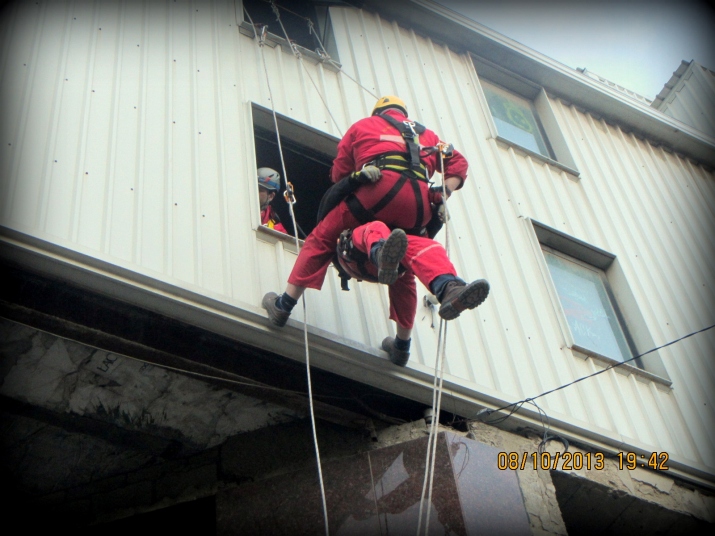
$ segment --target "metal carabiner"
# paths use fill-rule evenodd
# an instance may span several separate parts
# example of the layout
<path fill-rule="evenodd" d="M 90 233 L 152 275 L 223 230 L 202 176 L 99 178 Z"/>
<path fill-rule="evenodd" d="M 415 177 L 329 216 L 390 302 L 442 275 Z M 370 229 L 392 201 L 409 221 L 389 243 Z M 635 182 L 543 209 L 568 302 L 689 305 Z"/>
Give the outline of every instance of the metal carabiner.
<path fill-rule="evenodd" d="M 414 138 L 420 139 L 418 135 L 414 129 L 414 127 L 416 123 L 414 121 L 406 120 L 402 122 L 404 123 L 407 127 L 409 127 L 413 135 L 413 139 Z"/>
<path fill-rule="evenodd" d="M 291 182 L 287 182 L 287 186 L 285 191 L 284 192 L 284 198 L 286 202 L 292 205 L 293 205 L 298 202 L 295 196 L 293 186 Z"/>

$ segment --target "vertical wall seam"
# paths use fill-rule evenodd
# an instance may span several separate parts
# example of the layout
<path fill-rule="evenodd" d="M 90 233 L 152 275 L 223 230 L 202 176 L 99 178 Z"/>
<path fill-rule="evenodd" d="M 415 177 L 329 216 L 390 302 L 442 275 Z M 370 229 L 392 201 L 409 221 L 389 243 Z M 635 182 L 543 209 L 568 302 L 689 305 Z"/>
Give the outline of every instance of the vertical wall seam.
<path fill-rule="evenodd" d="M 50 114 L 49 132 L 44 152 L 44 162 L 41 177 L 42 182 L 38 198 L 35 220 L 35 227 L 47 233 L 47 215 L 49 208 L 50 195 L 54 173 L 52 166 L 57 147 L 58 131 L 62 100 L 64 93 L 63 72 L 66 72 L 69 49 L 69 37 L 71 33 L 72 24 L 71 20 L 74 4 L 72 0 L 66 10 L 66 18 L 60 46 L 58 50 L 58 64 L 55 76 L 55 90 L 53 96 Z"/>
<path fill-rule="evenodd" d="M 165 144 L 166 144 L 163 202 L 164 218 L 161 219 L 164 223 L 163 234 L 164 238 L 163 267 L 166 274 L 173 278 L 175 272 L 173 262 L 174 219 L 173 202 L 174 193 L 173 188 L 174 120 L 174 82 L 176 71 L 174 43 L 174 26 L 175 8 L 172 3 L 168 3 L 167 41 L 166 76 L 167 81 L 165 106 L 166 112 L 165 120 L 166 124 Z"/>
<path fill-rule="evenodd" d="M 199 88 L 199 83 L 197 74 L 198 64 L 196 17 L 194 9 L 196 2 L 192 0 L 189 4 L 189 56 L 191 92 L 190 98 L 191 160 L 191 170 L 192 198 L 189 202 L 188 218 L 193 222 L 192 230 L 193 238 L 193 250 L 194 254 L 193 263 L 194 270 L 192 282 L 203 286 L 203 271 L 202 266 L 203 262 L 202 245 L 200 230 L 200 219 L 201 195 L 200 182 L 201 178 L 200 167 L 200 151 L 197 131 L 200 127 L 198 98 Z"/>
<path fill-rule="evenodd" d="M 222 290 L 224 294 L 232 295 L 232 288 L 229 250 L 228 223 L 228 207 L 227 184 L 228 178 L 225 154 L 225 147 L 227 143 L 222 115 L 223 107 L 223 79 L 219 60 L 221 46 L 220 37 L 223 31 L 219 29 L 219 20 L 218 11 L 212 4 L 211 11 L 213 23 L 212 49 L 213 55 L 214 89 L 214 97 L 216 101 L 215 116 L 216 131 L 214 134 L 216 142 L 217 160 L 217 181 L 219 200 L 219 213 L 217 217 L 219 223 L 222 276 Z"/>
<path fill-rule="evenodd" d="M 19 179 L 18 175 L 25 143 L 25 138 L 31 99 L 31 90 L 35 76 L 40 49 L 39 44 L 41 40 L 41 29 L 44 25 L 48 8 L 46 3 L 38 8 L 39 12 L 37 16 L 32 39 L 32 48 L 29 55 L 28 66 L 23 81 L 21 112 L 18 117 L 18 123 L 12 131 L 17 133 L 12 140 L 12 148 L 10 159 L 12 163 L 10 167 L 11 170 L 7 178 L 8 184 L 8 192 L 4 213 L 9 220 L 13 220 L 13 208 Z"/>
<path fill-rule="evenodd" d="M 94 67 L 96 59 L 97 38 L 100 3 L 95 0 L 92 21 L 93 32 L 90 36 L 90 41 L 85 76 L 84 101 L 80 118 L 80 138 L 78 154 L 76 160 L 73 184 L 75 188 L 71 204 L 70 214 L 72 219 L 70 233 L 72 242 L 79 242 L 79 237 L 82 208 L 82 198 L 86 177 L 89 172 L 86 168 L 86 159 L 88 136 L 89 120 L 92 102 L 92 90 Z"/>
<path fill-rule="evenodd" d="M 126 4 L 122 0 L 117 11 L 117 33 L 114 45 L 115 59 L 113 70 L 112 96 L 110 102 L 111 116 L 108 128 L 107 150 L 108 158 L 105 174 L 106 175 L 103 204 L 103 211 L 104 217 L 101 222 L 100 245 L 100 251 L 108 253 L 111 245 L 112 227 L 111 219 L 114 211 L 113 200 L 113 188 L 116 176 L 116 165 L 118 148 L 120 137 L 118 132 L 120 117 L 119 107 L 121 86 L 120 82 L 123 65 L 123 51 L 125 23 L 124 19 Z"/>
<path fill-rule="evenodd" d="M 147 124 L 147 110 L 149 47 L 148 20 L 149 3 L 145 0 L 142 12 L 142 30 L 140 40 L 140 52 L 139 81 L 137 95 L 137 119 L 136 126 L 137 130 L 136 151 L 135 175 L 132 181 L 134 185 L 132 205 L 133 211 L 131 239 L 132 243 L 130 247 L 132 262 L 141 266 L 143 260 L 142 256 L 143 214 L 143 201 L 145 194 L 145 152 Z"/>

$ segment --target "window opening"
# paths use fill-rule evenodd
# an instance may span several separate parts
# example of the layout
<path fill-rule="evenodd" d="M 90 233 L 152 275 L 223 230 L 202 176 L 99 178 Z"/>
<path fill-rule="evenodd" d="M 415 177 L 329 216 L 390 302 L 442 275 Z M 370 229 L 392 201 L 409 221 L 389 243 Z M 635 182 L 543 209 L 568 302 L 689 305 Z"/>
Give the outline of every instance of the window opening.
<path fill-rule="evenodd" d="M 279 10 L 281 21 L 290 39 L 303 48 L 313 51 L 320 49 L 320 42 L 309 29 L 308 20 L 313 21 L 315 31 L 320 35 L 320 39 L 331 58 L 337 61 L 337 52 L 328 9 L 332 5 L 348 5 L 344 2 L 335 1 L 284 0 L 274 0 Z M 269 0 L 243 0 L 243 6 L 255 24 L 268 26 L 268 32 L 282 39 L 286 38 Z M 244 22 L 249 22 L 244 12 Z"/>
<path fill-rule="evenodd" d="M 609 288 L 608 282 L 603 271 L 542 245 L 544 256 L 575 343 L 587 353 L 595 353 L 619 361 L 630 359 L 633 355 L 629 347 L 621 318 Z"/>
<path fill-rule="evenodd" d="M 533 105 L 531 101 L 490 83 L 482 80 L 482 87 L 492 116 L 496 125 L 499 136 L 522 147 L 549 158 L 554 158 Z"/>
<path fill-rule="evenodd" d="M 298 237 L 303 238 L 312 231 L 316 224 L 316 217 L 322 196 L 332 184 L 330 180 L 330 169 L 337 150 L 338 139 L 284 116 L 278 115 L 279 130 L 281 135 L 281 144 L 288 180 L 292 183 L 297 201 L 293 207 L 299 230 Z M 288 205 L 283 196 L 285 189 L 282 164 L 271 111 L 254 104 L 253 110 L 256 169 L 260 167 L 269 167 L 281 173 L 281 191 L 271 204 L 290 235 L 295 235 Z"/>

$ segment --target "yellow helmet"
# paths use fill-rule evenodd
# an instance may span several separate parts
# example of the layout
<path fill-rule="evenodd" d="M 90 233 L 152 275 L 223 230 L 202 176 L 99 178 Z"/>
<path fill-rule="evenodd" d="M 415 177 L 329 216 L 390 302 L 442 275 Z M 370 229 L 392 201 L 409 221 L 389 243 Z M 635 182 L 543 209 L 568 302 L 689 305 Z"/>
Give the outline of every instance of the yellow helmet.
<path fill-rule="evenodd" d="M 390 107 L 394 107 L 398 108 L 406 115 L 408 115 L 406 106 L 403 100 L 396 96 L 392 95 L 388 95 L 380 98 L 377 102 L 374 107 L 371 115 L 374 115 L 385 109 Z"/>

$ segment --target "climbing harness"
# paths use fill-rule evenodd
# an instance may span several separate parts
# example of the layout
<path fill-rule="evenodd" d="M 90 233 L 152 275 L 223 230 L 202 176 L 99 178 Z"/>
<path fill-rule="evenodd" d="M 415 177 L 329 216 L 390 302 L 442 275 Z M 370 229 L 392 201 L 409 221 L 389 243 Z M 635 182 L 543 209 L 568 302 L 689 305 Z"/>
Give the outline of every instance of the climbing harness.
<path fill-rule="evenodd" d="M 420 159 L 421 149 L 418 136 L 425 132 L 426 128 L 418 123 L 408 120 L 401 122 L 385 113 L 379 113 L 375 115 L 381 118 L 399 131 L 407 147 L 407 152 L 386 152 L 365 165 L 373 165 L 382 170 L 389 170 L 399 172 L 400 177 L 386 194 L 379 201 L 369 208 L 364 207 L 354 194 L 349 195 L 346 200 L 349 209 L 355 218 L 363 224 L 376 219 L 376 215 L 388 205 L 398 194 L 409 180 L 414 194 L 416 206 L 416 218 L 415 225 L 410 229 L 404 230 L 409 234 L 419 235 L 424 234 L 424 228 L 422 224 L 425 210 L 422 192 L 418 183 L 422 182 L 429 183 L 428 170 Z"/>
<path fill-rule="evenodd" d="M 347 229 L 342 232 L 338 240 L 336 250 L 336 255 L 334 263 L 341 281 L 341 289 L 345 291 L 349 291 L 348 282 L 351 278 L 361 281 L 366 281 L 374 283 L 379 283 L 377 276 L 370 273 L 367 267 L 372 263 L 368 255 L 355 248 L 352 239 L 353 229 Z M 401 263 L 398 267 L 398 274 L 403 274 L 406 270 Z"/>

